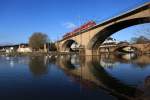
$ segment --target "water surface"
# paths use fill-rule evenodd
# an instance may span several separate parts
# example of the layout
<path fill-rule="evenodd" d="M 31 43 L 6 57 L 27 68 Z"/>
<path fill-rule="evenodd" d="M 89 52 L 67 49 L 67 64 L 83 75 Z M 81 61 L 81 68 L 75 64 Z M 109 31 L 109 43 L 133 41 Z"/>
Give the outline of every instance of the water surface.
<path fill-rule="evenodd" d="M 137 57 L 139 56 L 131 55 L 114 56 L 114 55 L 88 56 L 84 57 L 75 55 L 69 56 L 71 55 L 63 56 L 54 56 L 50 57 L 46 56 L 22 57 L 11 57 L 1 56 L 0 59 L 0 98 L 4 100 L 25 100 L 29 99 L 34 100 L 47 100 L 54 99 L 61 100 L 59 99 L 73 100 L 80 99 L 94 100 L 98 98 L 109 100 L 126 99 L 149 98 L 150 88 L 150 56 L 148 55 Z"/>

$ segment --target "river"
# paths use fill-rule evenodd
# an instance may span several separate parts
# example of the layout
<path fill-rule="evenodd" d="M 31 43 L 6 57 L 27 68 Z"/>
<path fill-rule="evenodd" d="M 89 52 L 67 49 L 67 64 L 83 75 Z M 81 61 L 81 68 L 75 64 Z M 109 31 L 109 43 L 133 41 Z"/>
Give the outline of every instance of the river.
<path fill-rule="evenodd" d="M 80 56 L 76 55 L 56 56 L 32 56 L 14 57 L 0 56 L 0 99 L 3 100 L 51 100 L 49 99 L 56 100 L 94 100 L 98 99 L 105 100 L 137 100 L 141 99 L 146 100 L 150 100 L 150 55 L 146 55 L 138 56 L 133 54 L 119 55 L 120 56 L 104 54 L 100 56 Z"/>

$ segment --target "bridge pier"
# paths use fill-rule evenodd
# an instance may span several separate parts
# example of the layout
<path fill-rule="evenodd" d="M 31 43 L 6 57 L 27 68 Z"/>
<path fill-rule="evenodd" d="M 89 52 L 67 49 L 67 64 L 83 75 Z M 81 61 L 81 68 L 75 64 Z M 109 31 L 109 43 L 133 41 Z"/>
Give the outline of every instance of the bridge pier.
<path fill-rule="evenodd" d="M 92 55 L 92 50 L 87 50 L 89 49 L 85 50 L 85 55 Z"/>
<path fill-rule="evenodd" d="M 89 56 L 98 55 L 98 50 L 92 50 L 86 49 L 85 51 L 85 55 Z"/>

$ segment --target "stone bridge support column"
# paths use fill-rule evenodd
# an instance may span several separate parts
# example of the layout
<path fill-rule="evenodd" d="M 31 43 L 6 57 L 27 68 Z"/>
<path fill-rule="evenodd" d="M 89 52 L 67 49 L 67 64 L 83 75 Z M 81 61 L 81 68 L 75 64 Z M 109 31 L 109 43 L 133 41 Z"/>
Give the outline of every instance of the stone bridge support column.
<path fill-rule="evenodd" d="M 92 55 L 92 50 L 90 50 L 86 49 L 85 51 L 85 55 Z"/>
<path fill-rule="evenodd" d="M 85 55 L 98 55 L 98 50 L 92 50 L 86 49 L 85 51 Z"/>

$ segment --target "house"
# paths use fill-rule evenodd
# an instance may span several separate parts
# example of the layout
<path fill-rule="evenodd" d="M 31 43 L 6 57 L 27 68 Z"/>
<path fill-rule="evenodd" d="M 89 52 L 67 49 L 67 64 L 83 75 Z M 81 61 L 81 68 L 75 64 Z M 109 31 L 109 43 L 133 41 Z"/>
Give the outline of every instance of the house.
<path fill-rule="evenodd" d="M 32 49 L 27 45 L 29 44 L 20 44 L 18 50 L 17 48 L 17 52 L 24 53 L 28 52 L 32 52 Z"/>
<path fill-rule="evenodd" d="M 1 45 L 0 48 L 0 52 L 4 52 L 8 53 L 15 52 L 17 50 L 18 46 L 19 45 Z"/>
<path fill-rule="evenodd" d="M 6 49 L 5 50 L 6 53 L 10 53 L 14 51 L 14 47 L 10 47 Z"/>

